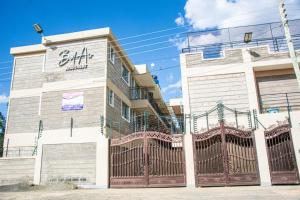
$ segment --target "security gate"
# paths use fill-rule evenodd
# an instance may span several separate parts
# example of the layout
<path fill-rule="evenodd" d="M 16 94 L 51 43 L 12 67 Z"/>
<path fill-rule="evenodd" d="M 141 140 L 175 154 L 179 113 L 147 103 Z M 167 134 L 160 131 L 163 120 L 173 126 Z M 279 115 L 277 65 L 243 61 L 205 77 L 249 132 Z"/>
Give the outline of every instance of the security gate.
<path fill-rule="evenodd" d="M 138 132 L 119 139 L 111 139 L 110 148 L 110 187 L 114 188 L 121 187 L 161 187 L 184 186 L 186 185 L 184 152 L 183 145 L 183 135 L 169 135 L 157 132 Z"/>
<path fill-rule="evenodd" d="M 245 131 L 230 127 L 225 126 L 223 121 L 221 122 L 219 127 L 213 128 L 201 134 L 193 134 L 193 138 L 194 158 L 195 166 L 196 186 L 216 186 L 239 185 L 257 185 L 260 183 L 256 151 L 253 131 Z"/>
<path fill-rule="evenodd" d="M 281 125 L 269 131 L 265 131 L 265 136 L 267 151 L 268 158 L 271 178 L 271 184 L 299 184 L 299 178 L 297 166 L 296 162 L 294 149 L 291 136 L 289 125 Z"/>

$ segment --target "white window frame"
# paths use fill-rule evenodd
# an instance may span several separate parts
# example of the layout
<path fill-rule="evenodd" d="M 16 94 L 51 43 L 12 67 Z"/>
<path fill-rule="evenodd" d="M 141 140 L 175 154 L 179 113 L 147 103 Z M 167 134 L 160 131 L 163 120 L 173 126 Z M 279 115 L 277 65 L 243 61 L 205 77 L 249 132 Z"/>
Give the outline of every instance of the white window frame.
<path fill-rule="evenodd" d="M 131 111 L 130 107 L 125 103 L 126 102 L 121 101 L 121 114 L 122 118 L 128 122 L 130 122 L 131 116 L 130 117 Z M 128 109 L 128 119 L 124 116 L 123 115 L 123 104 L 127 105 Z"/>
<path fill-rule="evenodd" d="M 114 107 L 114 102 L 115 96 L 114 92 L 110 89 L 108 89 L 108 104 L 112 107 Z M 112 102 L 110 102 L 111 98 L 110 100 L 110 93 L 112 93 Z"/>
<path fill-rule="evenodd" d="M 124 82 L 129 86 L 130 86 L 130 78 L 131 76 L 130 71 L 129 71 L 124 63 L 122 63 L 122 65 L 121 76 Z M 123 71 L 125 68 L 128 72 L 128 80 L 125 80 L 123 76 Z"/>
<path fill-rule="evenodd" d="M 114 48 L 113 49 L 112 44 L 110 44 L 109 47 L 109 57 L 110 63 L 111 61 L 114 65 L 115 64 L 115 60 L 116 54 Z M 113 50 L 113 54 L 112 52 Z M 112 56 L 113 55 L 115 56 Z"/>

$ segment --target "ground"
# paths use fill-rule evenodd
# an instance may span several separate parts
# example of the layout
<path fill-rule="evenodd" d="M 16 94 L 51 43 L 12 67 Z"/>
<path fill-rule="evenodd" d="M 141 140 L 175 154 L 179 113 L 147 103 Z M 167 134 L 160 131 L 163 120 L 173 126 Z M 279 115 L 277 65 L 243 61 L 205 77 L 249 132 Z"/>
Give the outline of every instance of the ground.
<path fill-rule="evenodd" d="M 9 192 L 5 191 L 0 192 L 0 200 L 47 200 L 51 199 L 60 200 L 95 200 L 93 199 L 102 200 L 168 200 L 179 200 L 183 199 L 192 200 L 211 199 L 216 200 L 220 199 L 241 200 L 250 200 L 254 199 L 273 200 L 300 200 L 300 186 L 277 186 L 267 187 L 250 186 L 246 187 L 223 187 L 201 188 L 157 188 L 135 189 L 81 189 L 73 190 L 69 189 L 59 190 L 51 190 L 43 189 L 39 190 L 18 192 L 14 191 Z"/>

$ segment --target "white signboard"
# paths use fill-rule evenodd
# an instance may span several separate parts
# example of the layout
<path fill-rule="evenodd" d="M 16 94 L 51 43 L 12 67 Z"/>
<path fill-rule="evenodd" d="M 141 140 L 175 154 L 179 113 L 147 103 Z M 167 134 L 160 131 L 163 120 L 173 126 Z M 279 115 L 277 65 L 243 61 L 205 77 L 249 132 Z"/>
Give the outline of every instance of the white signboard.
<path fill-rule="evenodd" d="M 63 95 L 62 104 L 62 108 L 61 106 L 62 111 L 77 110 L 82 110 L 83 108 L 83 92 L 77 92 L 75 93 L 64 93 Z"/>

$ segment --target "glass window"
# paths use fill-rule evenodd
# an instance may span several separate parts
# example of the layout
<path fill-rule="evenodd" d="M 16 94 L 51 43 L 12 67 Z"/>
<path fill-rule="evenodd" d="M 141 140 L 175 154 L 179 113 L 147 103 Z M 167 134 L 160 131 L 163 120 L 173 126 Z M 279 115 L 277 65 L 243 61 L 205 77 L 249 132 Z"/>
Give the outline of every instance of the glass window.
<path fill-rule="evenodd" d="M 122 102 L 122 117 L 128 121 L 130 121 L 130 109 L 128 105 L 126 103 Z"/>
<path fill-rule="evenodd" d="M 114 95 L 113 91 L 109 89 L 108 100 L 110 106 L 114 107 Z"/>
<path fill-rule="evenodd" d="M 122 77 L 125 82 L 129 85 L 130 83 L 130 75 L 128 70 L 122 63 Z"/>
<path fill-rule="evenodd" d="M 110 60 L 114 65 L 115 59 L 115 52 L 111 44 L 110 46 L 110 51 L 109 56 L 110 54 L 109 58 L 110 56 Z"/>

